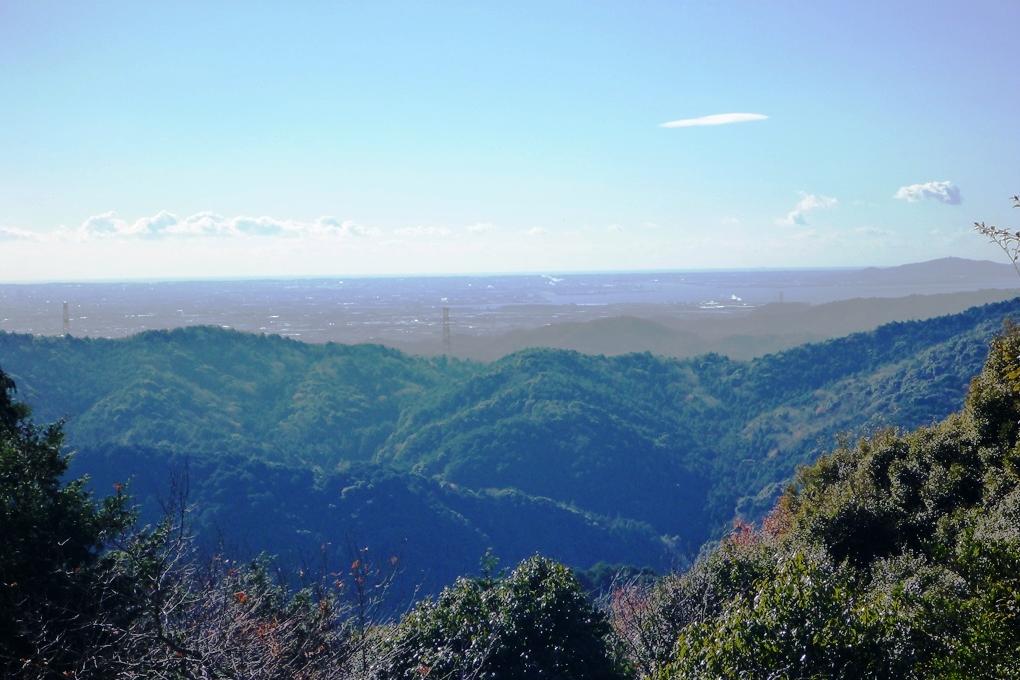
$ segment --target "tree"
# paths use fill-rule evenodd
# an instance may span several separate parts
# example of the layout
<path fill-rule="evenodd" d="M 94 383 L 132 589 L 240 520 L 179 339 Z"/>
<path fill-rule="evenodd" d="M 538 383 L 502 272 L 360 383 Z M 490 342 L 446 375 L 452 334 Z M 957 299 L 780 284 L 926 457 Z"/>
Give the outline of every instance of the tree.
<path fill-rule="evenodd" d="M 562 565 L 540 557 L 534 557 L 522 562 L 507 578 L 463 578 L 443 592 L 436 601 L 423 602 L 405 616 L 396 629 L 390 643 L 398 652 L 380 677 L 388 678 L 511 678 L 544 677 L 561 680 L 585 679 L 606 680 L 623 677 L 622 671 L 612 657 L 607 640 L 610 630 L 604 616 L 594 608 L 570 570 Z"/>
<path fill-rule="evenodd" d="M 993 225 L 988 225 L 984 222 L 974 222 L 974 229 L 980 234 L 988 238 L 990 242 L 994 243 L 1002 249 L 1010 260 L 1019 276 L 1020 274 L 1020 231 L 1013 231 Z M 1020 208 L 1020 195 L 1014 195 L 1012 199 L 1014 208 Z"/>
<path fill-rule="evenodd" d="M 691 617 L 679 632 L 671 664 L 652 666 L 660 680 L 687 678 L 873 678 L 933 677 L 944 678 L 1020 678 L 1020 509 L 1020 327 L 1009 325 L 992 343 L 984 369 L 973 380 L 963 409 L 939 423 L 908 432 L 884 430 L 853 444 L 848 441 L 800 472 L 760 531 L 751 529 L 725 541 L 701 565 L 717 580 L 734 582 L 724 603 L 706 615 Z M 669 600 L 651 600 L 651 613 L 642 612 L 645 620 L 678 619 Z M 752 579 L 729 579 L 750 565 L 758 575 Z M 630 645 L 629 654 L 646 654 L 647 647 Z"/>
<path fill-rule="evenodd" d="M 62 451 L 63 434 L 60 423 L 41 428 L 30 422 L 28 407 L 13 400 L 14 382 L 0 370 L 0 570 L 0 676 L 24 677 L 79 673 L 87 655 L 94 670 L 101 673 L 102 653 L 112 642 L 112 630 L 118 629 L 129 612 L 122 586 L 111 570 L 112 562 L 105 550 L 131 527 L 134 517 L 121 490 L 97 503 L 86 489 L 84 478 L 62 483 L 69 457 Z"/>
<path fill-rule="evenodd" d="M 267 559 L 242 566 L 219 556 L 206 566 L 198 562 L 186 525 L 186 489 L 175 495 L 157 527 L 138 529 L 124 489 L 118 484 L 113 495 L 96 502 L 85 487 L 86 479 L 63 480 L 70 458 L 62 449 L 63 436 L 60 423 L 42 428 L 31 423 L 28 407 L 13 400 L 14 382 L 0 370 L 0 678 L 124 678 L 245 678 L 330 680 L 366 676 L 365 661 L 379 641 L 366 618 L 365 596 L 357 612 L 341 596 L 344 589 L 338 579 L 332 588 L 322 580 L 296 592 L 272 575 Z"/>

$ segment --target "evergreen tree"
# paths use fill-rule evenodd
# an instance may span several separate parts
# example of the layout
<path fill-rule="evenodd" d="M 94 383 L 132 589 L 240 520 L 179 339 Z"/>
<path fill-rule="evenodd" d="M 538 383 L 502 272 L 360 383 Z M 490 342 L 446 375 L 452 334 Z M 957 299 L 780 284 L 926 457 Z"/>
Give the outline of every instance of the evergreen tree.
<path fill-rule="evenodd" d="M 93 500 L 82 478 L 65 483 L 61 480 L 68 467 L 68 455 L 62 451 L 63 434 L 60 423 L 40 428 L 30 421 L 28 408 L 13 399 L 14 382 L 0 371 L 0 575 L 0 677 L 43 677 L 76 674 L 89 664 L 97 672 L 104 652 L 113 641 L 107 632 L 129 613 L 106 549 L 132 525 L 133 517 L 120 490 L 98 503 Z"/>
<path fill-rule="evenodd" d="M 540 557 L 533 557 L 523 562 L 506 578 L 494 578 L 488 575 L 473 579 L 464 578 L 443 592 L 435 602 L 428 601 L 419 605 L 400 622 L 389 645 L 395 650 L 394 659 L 381 676 L 387 678 L 523 678 L 542 677 L 557 680 L 611 680 L 623 677 L 621 670 L 613 659 L 607 642 L 609 627 L 603 615 L 593 607 L 573 574 L 564 566 Z"/>

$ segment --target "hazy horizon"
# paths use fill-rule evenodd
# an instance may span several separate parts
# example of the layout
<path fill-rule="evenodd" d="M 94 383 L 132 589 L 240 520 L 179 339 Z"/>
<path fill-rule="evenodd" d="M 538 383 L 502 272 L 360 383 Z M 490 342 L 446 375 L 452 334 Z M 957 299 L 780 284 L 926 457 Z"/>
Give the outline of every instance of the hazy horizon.
<path fill-rule="evenodd" d="M 172 283 L 304 281 L 347 279 L 403 279 L 513 277 L 522 277 L 552 275 L 641 275 L 728 272 L 738 273 L 769 272 L 806 272 L 851 271 L 870 269 L 886 269 L 937 262 L 943 260 L 957 260 L 1003 267 L 1010 266 L 992 259 L 961 258 L 953 255 L 921 261 L 906 261 L 886 265 L 860 264 L 821 266 L 705 267 L 626 269 L 544 269 L 505 271 L 419 272 L 398 273 L 388 272 L 365 274 L 327 273 L 295 274 L 266 274 L 246 276 L 210 276 L 122 277 L 99 277 L 71 279 L 48 278 L 0 279 L 0 286 L 33 285 L 55 285 L 137 283 Z"/>
<path fill-rule="evenodd" d="M 693 342 L 662 325 L 688 332 L 727 317 L 747 319 L 744 335 L 784 335 L 757 345 L 762 349 L 818 339 L 820 330 L 793 332 L 795 307 L 781 304 L 765 316 L 751 314 L 783 301 L 813 307 L 839 301 L 857 301 L 856 325 L 824 323 L 832 334 L 866 329 L 887 321 L 946 314 L 1016 296 L 1016 273 L 1010 265 L 954 258 L 883 268 L 724 269 L 664 272 L 559 272 L 454 276 L 334 277 L 30 283 L 0 285 L 0 331 L 46 335 L 70 334 L 81 337 L 124 337 L 148 330 L 198 326 L 222 326 L 245 332 L 276 334 L 311 342 L 379 342 L 416 353 L 451 352 L 474 358 L 504 353 L 528 346 L 563 345 L 603 352 L 652 350 L 667 354 L 692 351 Z M 445 325 L 458 340 L 452 346 L 438 334 Z M 581 332 L 576 325 L 602 321 L 614 326 L 589 326 Z M 695 346 L 706 351 L 721 347 L 706 340 Z M 747 352 L 743 341 L 732 351 Z M 541 327 L 552 332 L 534 334 Z"/>

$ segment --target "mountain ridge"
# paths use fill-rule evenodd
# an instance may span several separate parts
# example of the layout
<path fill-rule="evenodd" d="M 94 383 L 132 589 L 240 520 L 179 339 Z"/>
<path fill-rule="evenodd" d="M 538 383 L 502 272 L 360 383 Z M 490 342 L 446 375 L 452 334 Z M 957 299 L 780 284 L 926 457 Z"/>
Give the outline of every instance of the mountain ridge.
<path fill-rule="evenodd" d="M 346 530 L 384 537 L 410 556 L 417 573 L 432 573 L 431 587 L 470 567 L 488 538 L 511 560 L 526 557 L 528 542 L 581 566 L 631 553 L 659 568 L 691 559 L 703 542 L 721 534 L 733 516 L 762 517 L 795 469 L 829 448 L 838 432 L 865 432 L 885 425 L 915 427 L 953 411 L 987 353 L 987 343 L 1018 308 L 1015 299 L 931 320 L 905 322 L 744 362 L 713 354 L 680 361 L 641 353 L 610 357 L 547 349 L 526 350 L 489 364 L 438 358 L 412 357 L 382 346 L 310 345 L 287 339 L 209 328 L 156 331 L 124 340 L 89 340 L 0 334 L 0 365 L 14 377 L 26 402 L 50 395 L 36 414 L 43 421 L 65 416 L 71 444 L 80 450 L 75 467 L 103 486 L 132 476 L 150 508 L 158 495 L 154 460 L 192 461 L 205 530 L 225 522 L 264 532 L 271 507 L 288 508 L 273 519 L 277 550 L 295 559 L 327 543 L 339 545 Z M 464 535 L 463 549 L 438 556 L 428 541 L 453 534 Z M 299 505 L 257 482 L 263 475 L 299 480 L 279 487 L 303 499 Z M 549 523 L 564 530 L 559 546 L 538 541 Z M 519 521 L 495 520 L 516 502 Z M 543 525 L 543 506 L 558 519 Z M 237 513 L 247 504 L 263 511 Z M 362 490 L 342 500 L 345 488 Z"/>

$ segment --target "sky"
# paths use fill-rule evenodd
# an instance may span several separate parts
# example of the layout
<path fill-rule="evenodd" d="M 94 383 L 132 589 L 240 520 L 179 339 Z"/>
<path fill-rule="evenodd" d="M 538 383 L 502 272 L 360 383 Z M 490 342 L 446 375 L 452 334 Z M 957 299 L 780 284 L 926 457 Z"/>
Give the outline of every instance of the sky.
<path fill-rule="evenodd" d="M 955 2 L 522 2 L 63 2 L 0 0 L 0 281 L 358 275 L 890 265 L 953 255 L 997 260 L 997 251 L 970 230 L 975 220 L 1020 228 L 1009 197 L 1020 192 L 1019 2 Z"/>

